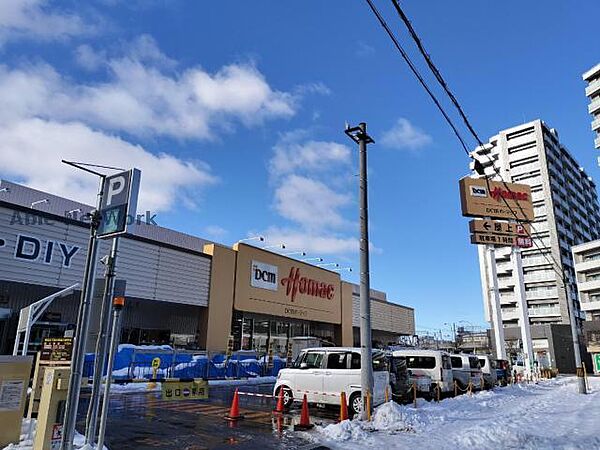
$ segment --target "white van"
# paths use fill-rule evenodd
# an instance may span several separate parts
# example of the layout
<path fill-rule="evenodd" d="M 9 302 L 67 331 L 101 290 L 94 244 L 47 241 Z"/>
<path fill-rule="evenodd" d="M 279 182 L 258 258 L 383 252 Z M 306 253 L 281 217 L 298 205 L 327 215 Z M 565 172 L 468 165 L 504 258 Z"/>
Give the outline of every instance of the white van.
<path fill-rule="evenodd" d="M 490 389 L 497 385 L 498 380 L 496 361 L 495 359 L 488 355 L 477 355 L 479 360 L 482 373 L 484 381 L 484 386 L 486 389 Z"/>
<path fill-rule="evenodd" d="M 471 382 L 474 390 L 482 389 L 481 388 L 483 377 L 478 357 L 474 355 L 466 354 L 455 354 L 450 356 L 454 380 L 457 382 L 458 386 L 461 390 L 467 389 L 469 382 Z"/>
<path fill-rule="evenodd" d="M 443 351 L 435 350 L 402 349 L 392 351 L 392 357 L 406 357 L 407 369 L 416 375 L 426 375 L 430 377 L 432 381 L 432 391 L 436 384 L 441 389 L 441 393 L 449 393 L 453 391 L 453 381 L 452 368 L 449 354 Z"/>
<path fill-rule="evenodd" d="M 302 350 L 290 368 L 280 370 L 274 387 L 274 395 L 278 396 L 281 389 L 283 390 L 284 406 L 288 409 L 294 401 L 301 402 L 305 393 L 309 403 L 326 404 L 339 406 L 341 392 L 345 392 L 350 416 L 359 413 L 362 407 L 361 388 L 361 361 L 360 348 L 344 347 L 320 347 L 318 348 L 309 348 Z M 385 391 L 390 385 L 390 379 L 385 353 L 374 349 L 373 358 L 374 390 L 372 400 L 374 407 L 385 402 Z"/>

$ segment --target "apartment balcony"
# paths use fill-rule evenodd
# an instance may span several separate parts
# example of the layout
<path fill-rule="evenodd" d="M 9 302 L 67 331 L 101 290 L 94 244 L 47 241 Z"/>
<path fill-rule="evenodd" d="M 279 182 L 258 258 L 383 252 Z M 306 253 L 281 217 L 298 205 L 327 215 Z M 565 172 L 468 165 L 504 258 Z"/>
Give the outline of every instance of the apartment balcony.
<path fill-rule="evenodd" d="M 519 318 L 519 312 L 518 308 L 514 307 L 516 308 L 502 308 L 502 320 L 505 321 L 514 320 L 518 320 Z"/>
<path fill-rule="evenodd" d="M 592 292 L 590 291 L 600 290 L 600 280 L 594 280 L 590 281 L 579 282 L 578 287 L 579 291 L 584 292 Z"/>
<path fill-rule="evenodd" d="M 581 310 L 586 312 L 590 312 L 594 311 L 595 312 L 599 312 L 600 310 L 600 301 L 596 301 L 586 302 L 582 301 L 581 303 L 580 301 L 581 309 Z"/>
<path fill-rule="evenodd" d="M 579 262 L 575 264 L 575 271 L 578 272 L 588 272 L 588 271 L 600 269 L 600 259 L 595 259 L 597 260 L 591 260 L 587 261 Z"/>
<path fill-rule="evenodd" d="M 600 117 L 598 117 L 598 118 L 592 121 L 591 126 L 592 131 L 595 131 L 600 130 Z"/>
<path fill-rule="evenodd" d="M 511 272 L 513 268 L 513 266 L 511 262 L 500 262 L 502 263 L 497 263 L 496 268 L 498 274 Z"/>
<path fill-rule="evenodd" d="M 508 295 L 500 295 L 500 301 L 501 305 L 513 305 L 517 300 L 513 293 Z"/>
<path fill-rule="evenodd" d="M 551 271 L 535 271 L 532 273 L 528 273 L 524 275 L 524 280 L 526 283 L 535 282 L 540 282 L 555 281 L 556 277 L 555 272 Z"/>
<path fill-rule="evenodd" d="M 553 298 L 558 298 L 558 293 L 557 289 L 548 289 L 546 290 L 526 291 L 526 299 L 529 300 L 537 300 Z"/>
<path fill-rule="evenodd" d="M 598 136 L 594 141 L 595 147 L 596 149 L 600 149 L 600 136 Z"/>
<path fill-rule="evenodd" d="M 531 267 L 549 264 L 547 259 L 542 256 L 538 256 L 540 257 L 523 257 L 522 262 L 524 267 Z M 547 258 L 551 260 L 550 256 Z M 600 261 L 599 263 L 599 268 L 600 266 Z"/>
<path fill-rule="evenodd" d="M 588 112 L 591 114 L 593 114 L 599 111 L 600 111 L 600 98 L 598 98 L 591 102 L 590 103 L 588 106 Z"/>
<path fill-rule="evenodd" d="M 590 97 L 594 95 L 599 92 L 600 92 L 600 79 L 598 79 L 588 84 L 588 85 L 585 90 L 586 97 Z"/>
<path fill-rule="evenodd" d="M 531 317 L 548 317 L 546 316 L 553 317 L 560 317 L 561 315 L 560 307 L 557 305 L 553 306 L 534 308 L 528 308 L 528 315 Z"/>
<path fill-rule="evenodd" d="M 514 283 L 513 277 L 498 277 L 498 288 L 501 289 L 505 289 L 516 286 L 515 285 L 515 281 Z"/>

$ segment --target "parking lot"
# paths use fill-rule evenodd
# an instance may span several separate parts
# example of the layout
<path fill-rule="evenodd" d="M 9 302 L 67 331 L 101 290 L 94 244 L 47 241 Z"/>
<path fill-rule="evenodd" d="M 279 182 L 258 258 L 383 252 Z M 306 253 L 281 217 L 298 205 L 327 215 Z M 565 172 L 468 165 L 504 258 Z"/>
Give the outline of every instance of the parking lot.
<path fill-rule="evenodd" d="M 277 416 L 272 413 L 274 399 L 267 397 L 240 395 L 240 406 L 244 419 L 234 423 L 228 422 L 223 418 L 229 409 L 236 386 L 210 386 L 209 400 L 194 400 L 172 401 L 162 399 L 160 391 L 144 392 L 120 392 L 111 395 L 106 441 L 108 448 L 126 450 L 141 449 L 191 450 L 227 448 L 233 446 L 242 449 L 258 448 L 269 449 L 303 449 L 314 448 L 314 444 L 307 441 L 302 433 L 294 432 L 291 426 L 299 421 L 299 408 L 292 409 L 288 414 Z M 325 425 L 335 422 L 337 415 L 336 410 L 311 407 L 310 411 L 313 423 Z M 272 391 L 273 383 L 237 386 L 240 392 L 244 392 L 269 395 Z M 87 409 L 88 395 L 81 400 L 80 410 L 82 415 L 78 424 L 81 431 L 84 426 L 84 413 Z"/>

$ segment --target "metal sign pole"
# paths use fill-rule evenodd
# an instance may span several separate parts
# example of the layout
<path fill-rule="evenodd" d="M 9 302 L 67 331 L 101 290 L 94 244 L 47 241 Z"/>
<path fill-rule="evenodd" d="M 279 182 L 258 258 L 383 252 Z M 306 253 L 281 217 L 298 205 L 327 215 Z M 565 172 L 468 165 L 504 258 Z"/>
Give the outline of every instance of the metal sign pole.
<path fill-rule="evenodd" d="M 125 297 L 118 297 L 113 300 L 113 320 L 111 334 L 107 368 L 107 375 L 103 397 L 102 406 L 99 425 L 98 442 L 97 448 L 102 450 L 104 445 L 104 441 L 106 426 L 107 415 L 109 407 L 110 395 L 110 389 L 112 378 L 112 373 L 115 355 L 120 338 L 121 317 L 121 313 L 124 306 Z"/>
<path fill-rule="evenodd" d="M 110 322 L 111 322 L 112 302 L 115 273 L 114 268 L 117 255 L 119 238 L 115 237 L 112 241 L 112 247 L 106 263 L 105 280 L 101 312 L 100 318 L 101 330 L 97 339 L 95 351 L 95 360 L 92 387 L 92 392 L 89 405 L 86 422 L 86 434 L 85 444 L 94 445 L 97 428 L 97 419 L 99 407 L 101 382 L 106 361 L 106 355 L 108 346 Z"/>
<path fill-rule="evenodd" d="M 531 330 L 528 312 L 528 303 L 526 298 L 521 251 L 519 247 L 513 247 L 512 252 L 514 268 L 515 295 L 519 309 L 519 322 L 521 333 L 521 338 L 523 346 L 525 376 L 529 378 L 532 374 L 533 348 L 531 334 Z"/>
<path fill-rule="evenodd" d="M 504 330 L 502 321 L 501 306 L 498 286 L 498 282 L 496 266 L 495 249 L 493 245 L 487 245 L 488 269 L 488 289 L 490 300 L 492 323 L 494 330 L 494 334 L 497 359 L 506 359 L 506 352 L 504 339 Z"/>
<path fill-rule="evenodd" d="M 97 250 L 98 244 L 96 235 L 99 222 L 98 212 L 102 202 L 103 195 L 104 177 L 100 177 L 100 185 L 97 198 L 96 210 L 93 214 L 90 226 L 90 234 L 79 310 L 75 338 L 75 351 L 71 363 L 71 369 L 68 393 L 66 404 L 61 450 L 71 450 L 73 446 L 78 405 L 81 386 L 81 382 L 90 313 L 90 305 L 94 288 Z"/>
<path fill-rule="evenodd" d="M 577 371 L 582 370 L 582 360 L 580 351 L 578 327 L 575 315 L 575 309 L 571 295 L 570 283 L 565 273 L 563 277 L 563 281 L 567 298 L 567 305 L 570 318 L 570 322 L 574 353 L 575 363 Z M 584 374 L 577 373 L 578 385 L 579 394 L 587 394 L 587 389 L 583 375 Z"/>

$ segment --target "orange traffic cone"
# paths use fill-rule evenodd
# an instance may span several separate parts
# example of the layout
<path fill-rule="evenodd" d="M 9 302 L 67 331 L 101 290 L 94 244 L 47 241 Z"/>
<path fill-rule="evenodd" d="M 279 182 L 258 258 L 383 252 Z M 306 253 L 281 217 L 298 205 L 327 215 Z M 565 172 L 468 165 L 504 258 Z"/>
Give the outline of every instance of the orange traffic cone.
<path fill-rule="evenodd" d="M 231 421 L 236 421 L 240 419 L 243 419 L 243 415 L 240 414 L 239 409 L 239 404 L 238 389 L 236 388 L 232 402 L 229 414 L 224 417 L 226 420 Z"/>
<path fill-rule="evenodd" d="M 309 411 L 308 407 L 307 396 L 308 395 L 304 394 L 301 413 L 300 423 L 293 428 L 301 431 L 311 429 L 314 425 L 310 423 Z"/>
<path fill-rule="evenodd" d="M 273 412 L 276 413 L 280 414 L 284 413 L 284 405 L 283 388 L 280 388 L 277 402 L 276 407 Z"/>
<path fill-rule="evenodd" d="M 346 396 L 345 392 L 342 391 L 340 395 L 340 410 L 339 421 L 341 422 L 348 419 L 348 412 L 347 407 Z"/>

